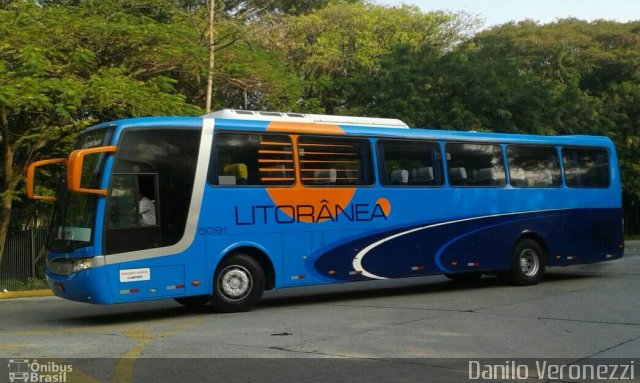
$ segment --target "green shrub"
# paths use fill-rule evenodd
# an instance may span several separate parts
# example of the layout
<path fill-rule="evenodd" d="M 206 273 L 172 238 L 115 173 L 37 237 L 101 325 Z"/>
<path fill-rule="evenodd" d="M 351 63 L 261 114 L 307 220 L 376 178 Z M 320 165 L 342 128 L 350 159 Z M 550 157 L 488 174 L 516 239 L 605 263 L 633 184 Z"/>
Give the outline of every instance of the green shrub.
<path fill-rule="evenodd" d="M 26 280 L 13 277 L 7 278 L 0 279 L 0 291 L 24 291 L 29 290 L 48 289 L 49 287 L 47 281 L 43 279 L 29 277 Z"/>

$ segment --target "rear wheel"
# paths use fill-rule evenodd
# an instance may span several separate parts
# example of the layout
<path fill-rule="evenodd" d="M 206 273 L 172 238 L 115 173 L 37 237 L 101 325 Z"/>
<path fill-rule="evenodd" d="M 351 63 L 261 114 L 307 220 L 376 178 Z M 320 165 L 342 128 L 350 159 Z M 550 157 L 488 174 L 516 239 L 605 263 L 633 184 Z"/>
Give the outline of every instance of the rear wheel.
<path fill-rule="evenodd" d="M 546 252 L 538 242 L 532 239 L 524 239 L 519 241 L 514 249 L 512 256 L 511 280 L 516 284 L 521 286 L 537 284 L 543 278 L 545 267 Z"/>
<path fill-rule="evenodd" d="M 255 259 L 245 254 L 236 254 L 223 260 L 218 267 L 214 276 L 213 291 L 211 298 L 211 302 L 214 307 L 220 311 L 225 312 L 234 312 L 247 311 L 257 304 L 261 298 L 265 287 L 265 278 L 263 269 Z"/>

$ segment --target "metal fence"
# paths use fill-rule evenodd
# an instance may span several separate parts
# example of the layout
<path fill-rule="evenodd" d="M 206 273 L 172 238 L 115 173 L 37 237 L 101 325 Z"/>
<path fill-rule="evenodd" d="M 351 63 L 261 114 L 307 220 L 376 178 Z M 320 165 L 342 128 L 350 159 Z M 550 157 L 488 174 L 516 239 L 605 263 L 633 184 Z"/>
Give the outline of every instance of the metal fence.
<path fill-rule="evenodd" d="M 47 287 L 44 272 L 45 261 L 44 252 L 44 247 L 47 239 L 52 208 L 49 204 L 33 203 L 28 203 L 16 206 L 12 209 L 11 218 L 0 268 L 0 291 L 32 290 Z"/>

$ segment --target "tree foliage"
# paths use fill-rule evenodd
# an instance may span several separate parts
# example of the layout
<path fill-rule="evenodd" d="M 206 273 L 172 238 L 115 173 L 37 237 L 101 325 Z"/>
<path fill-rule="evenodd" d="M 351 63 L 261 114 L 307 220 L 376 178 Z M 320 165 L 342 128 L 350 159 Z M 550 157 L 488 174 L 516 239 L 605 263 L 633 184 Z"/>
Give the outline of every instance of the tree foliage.
<path fill-rule="evenodd" d="M 379 116 L 401 118 L 413 126 L 544 134 L 606 134 L 617 144 L 626 194 L 640 200 L 640 23 L 591 22 L 569 19 L 543 25 L 530 21 L 511 23 L 478 32 L 479 21 L 467 15 L 438 12 L 425 13 L 411 6 L 387 7 L 364 0 L 217 0 L 216 4 L 215 37 L 214 109 L 235 108 Z M 200 114 L 204 104 L 207 69 L 207 0 L 0 0 L 0 112 L 1 196 L 0 248 L 12 203 L 21 197 L 24 169 L 33 158 L 65 153 L 76 133 L 97 121 L 147 115 Z"/>
<path fill-rule="evenodd" d="M 42 155 L 53 156 L 66 152 L 76 133 L 98 121 L 148 115 L 192 115 L 201 113 L 205 91 L 207 48 L 202 36 L 206 28 L 206 3 L 180 0 L 16 0 L 0 2 L 0 99 L 0 149 L 2 156 L 2 171 L 0 175 L 2 210 L 0 214 L 0 261 L 13 203 L 25 192 L 20 186 L 28 163 Z M 254 14 L 220 11 L 216 25 L 216 50 L 226 53 L 219 56 L 216 72 L 216 104 L 220 107 L 288 108 L 300 98 L 301 87 L 295 74 L 287 68 L 277 50 L 265 48 L 263 43 L 251 35 L 255 23 Z M 297 2 L 279 2 L 279 10 L 292 11 Z"/>
<path fill-rule="evenodd" d="M 185 43 L 183 36 L 166 21 L 166 15 L 151 14 L 139 10 L 129 13 L 122 10 L 121 5 L 126 9 L 126 4 L 113 1 L 77 3 L 80 5 L 42 5 L 28 1 L 16 1 L 2 5 L 0 17 L 3 21 L 0 25 L 0 147 L 2 154 L 3 171 L 0 175 L 2 210 L 0 226 L 0 255 L 13 201 L 20 193 L 19 186 L 28 163 L 42 152 L 62 151 L 74 133 L 96 121 L 120 117 L 159 114 L 191 114 L 199 112 L 199 108 L 188 103 L 185 96 L 176 90 L 177 79 L 171 75 L 176 71 L 191 71 L 200 65 L 190 66 L 193 62 L 188 49 L 180 49 Z"/>
<path fill-rule="evenodd" d="M 358 91 L 346 102 L 346 109 L 356 113 L 385 116 L 398 116 L 413 126 L 542 134 L 587 134 L 606 135 L 613 139 L 617 147 L 625 192 L 637 207 L 640 195 L 640 113 L 638 107 L 640 100 L 640 22 L 620 23 L 605 21 L 588 22 L 567 18 L 551 24 L 541 25 L 530 21 L 506 24 L 480 33 L 444 52 L 434 45 L 424 45 L 417 49 L 409 44 L 398 44 L 379 61 L 380 69 L 372 73 L 359 72 L 349 78 L 352 88 Z M 637 231 L 640 220 L 636 213 L 627 213 L 627 223 Z"/>
<path fill-rule="evenodd" d="M 380 60 L 399 44 L 404 44 L 416 49 L 427 45 L 442 50 L 451 49 L 462 40 L 465 33 L 471 31 L 476 25 L 474 21 L 462 15 L 447 14 L 442 12 L 430 13 L 421 12 L 417 7 L 404 6 L 391 8 L 358 1 L 352 2 L 334 2 L 323 8 L 302 16 L 285 18 L 283 22 L 270 29 L 266 37 L 271 40 L 271 46 L 276 46 L 285 53 L 288 65 L 304 80 L 304 94 L 299 106 L 300 110 L 330 113 L 344 113 L 347 102 L 356 94 L 348 85 L 351 76 L 370 76 L 379 70 Z"/>

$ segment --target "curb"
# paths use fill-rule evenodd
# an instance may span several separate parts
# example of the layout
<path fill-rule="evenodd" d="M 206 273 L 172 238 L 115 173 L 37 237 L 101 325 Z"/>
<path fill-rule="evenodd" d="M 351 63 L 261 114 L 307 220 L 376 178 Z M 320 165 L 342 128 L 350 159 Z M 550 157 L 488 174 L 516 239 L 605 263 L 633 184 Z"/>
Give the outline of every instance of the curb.
<path fill-rule="evenodd" d="M 53 292 L 47 288 L 42 290 L 17 291 L 7 292 L 0 292 L 0 300 L 5 299 L 17 298 L 32 297 L 38 297 L 53 296 Z"/>

